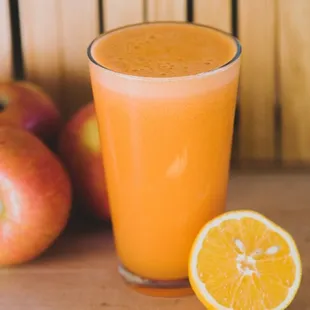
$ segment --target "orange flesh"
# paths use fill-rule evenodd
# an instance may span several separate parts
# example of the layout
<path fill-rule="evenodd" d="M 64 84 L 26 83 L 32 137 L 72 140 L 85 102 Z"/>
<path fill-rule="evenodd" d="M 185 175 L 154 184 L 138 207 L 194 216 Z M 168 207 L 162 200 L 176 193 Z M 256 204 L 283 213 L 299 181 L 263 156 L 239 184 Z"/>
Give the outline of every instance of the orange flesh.
<path fill-rule="evenodd" d="M 198 256 L 197 263 L 197 267 L 200 280 L 204 283 L 208 291 L 222 306 L 235 309 L 250 309 L 257 310 L 272 309 L 278 306 L 286 297 L 290 288 L 294 283 L 296 270 L 294 261 L 290 253 L 289 247 L 285 240 L 276 232 L 267 229 L 265 225 L 253 219 L 247 218 L 239 220 L 227 220 L 220 225 L 211 229 L 205 239 L 204 244 Z M 242 247 L 236 245 L 240 240 Z M 249 274 L 243 276 L 245 271 Z M 244 245 L 244 252 L 241 250 Z M 242 258 L 245 253 L 245 259 Z"/>
<path fill-rule="evenodd" d="M 224 211 L 238 76 L 238 62 L 216 74 L 195 79 L 174 81 L 169 79 L 155 82 L 151 79 L 132 79 L 127 76 L 119 75 L 91 64 L 91 77 L 99 128 L 116 245 L 118 254 L 125 267 L 132 272 L 149 279 L 171 280 L 187 278 L 188 257 L 191 246 L 196 235 L 205 222 Z M 122 73 L 156 77 L 161 76 L 179 76 L 211 70 L 228 62 L 236 52 L 235 42 L 229 37 L 219 32 L 205 28 L 181 24 L 150 25 L 126 28 L 112 33 L 100 39 L 93 45 L 92 53 L 96 61 L 110 69 Z M 172 65 L 164 68 L 158 64 L 162 61 Z M 131 45 L 140 47 L 136 49 L 128 49 Z M 155 36 L 153 42 L 150 36 Z M 166 51 L 162 57 L 162 50 Z"/>

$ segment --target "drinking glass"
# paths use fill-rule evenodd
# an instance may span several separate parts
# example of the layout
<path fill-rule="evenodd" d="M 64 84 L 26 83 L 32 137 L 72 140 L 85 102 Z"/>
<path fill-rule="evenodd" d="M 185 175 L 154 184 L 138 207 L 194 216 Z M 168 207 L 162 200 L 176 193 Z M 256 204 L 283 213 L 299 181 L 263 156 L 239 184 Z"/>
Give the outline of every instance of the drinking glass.
<path fill-rule="evenodd" d="M 108 36 L 113 36 L 115 32 L 125 31 L 127 27 L 140 27 L 144 24 L 128 26 L 108 32 L 98 37 L 89 45 L 88 52 L 92 87 L 101 143 L 101 147 L 116 249 L 119 260 L 119 272 L 126 282 L 138 290 L 147 294 L 164 296 L 179 295 L 188 292 L 188 259 L 192 243 L 200 229 L 206 222 L 224 211 L 228 179 L 237 89 L 238 83 L 241 48 L 237 39 L 218 30 L 209 28 L 220 36 L 227 36 L 235 47 L 235 55 L 222 66 L 213 70 L 193 75 L 170 77 L 152 77 L 136 76 L 110 70 L 97 61 L 94 54 L 98 42 Z"/>

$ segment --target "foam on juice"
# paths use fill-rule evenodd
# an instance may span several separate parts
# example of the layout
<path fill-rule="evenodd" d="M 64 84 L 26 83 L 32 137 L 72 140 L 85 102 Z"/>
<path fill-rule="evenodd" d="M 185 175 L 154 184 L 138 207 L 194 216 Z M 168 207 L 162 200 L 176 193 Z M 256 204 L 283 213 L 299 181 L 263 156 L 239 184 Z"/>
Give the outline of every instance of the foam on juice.
<path fill-rule="evenodd" d="M 232 38 L 225 34 L 210 28 L 182 23 L 153 23 L 136 26 L 133 26 L 114 31 L 106 35 L 95 43 L 93 50 L 93 56 L 96 62 L 105 67 L 113 71 L 136 76 L 153 77 L 172 77 L 193 75 L 213 70 L 222 66 L 229 62 L 233 58 L 236 53 L 236 47 Z"/>

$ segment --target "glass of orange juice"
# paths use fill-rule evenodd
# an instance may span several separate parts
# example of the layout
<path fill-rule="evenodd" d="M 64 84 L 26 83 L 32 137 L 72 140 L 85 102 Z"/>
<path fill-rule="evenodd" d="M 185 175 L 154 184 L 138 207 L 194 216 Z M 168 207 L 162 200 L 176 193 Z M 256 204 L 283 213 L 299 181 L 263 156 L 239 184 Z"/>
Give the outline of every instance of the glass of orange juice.
<path fill-rule="evenodd" d="M 187 292 L 189 285 L 187 278 L 189 251 L 197 233 L 206 222 L 224 211 L 228 178 L 236 98 L 238 83 L 241 48 L 237 39 L 221 31 L 201 25 L 179 22 L 155 22 L 127 26 L 106 33 L 95 39 L 88 48 L 92 88 L 100 135 L 102 152 L 116 248 L 120 263 L 119 270 L 126 282 L 143 292 L 154 295 L 178 295 Z"/>

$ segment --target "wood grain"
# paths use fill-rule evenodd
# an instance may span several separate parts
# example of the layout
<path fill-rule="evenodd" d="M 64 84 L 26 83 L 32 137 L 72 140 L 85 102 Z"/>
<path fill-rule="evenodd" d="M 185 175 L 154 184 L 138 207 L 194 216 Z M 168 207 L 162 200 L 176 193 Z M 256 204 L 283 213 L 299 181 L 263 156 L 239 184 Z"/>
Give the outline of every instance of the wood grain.
<path fill-rule="evenodd" d="M 61 87 L 62 65 L 62 52 L 61 37 L 62 33 L 61 24 L 61 17 L 59 13 L 59 0 L 19 0 L 20 20 L 22 43 L 25 71 L 26 78 L 31 81 L 43 87 L 54 99 L 61 108 Z"/>
<path fill-rule="evenodd" d="M 150 21 L 185 21 L 186 19 L 186 11 L 187 7 L 186 4 L 186 0 L 148 0 L 146 1 L 147 5 L 147 20 Z"/>
<path fill-rule="evenodd" d="M 1 292 L 0 309 L 18 310 L 22 309 L 41 310 L 100 310 L 104 309 L 115 310 L 200 310 L 204 309 L 194 296 L 174 299 L 152 298 L 135 293 L 124 285 L 117 273 L 116 267 L 117 263 L 110 230 L 103 230 L 96 231 L 70 232 L 59 239 L 53 247 L 39 259 L 29 264 L 16 268 L 0 270 L 0 288 Z M 310 175 L 293 173 L 269 173 L 265 174 L 241 173 L 232 175 L 229 189 L 228 202 L 228 209 L 253 209 L 262 213 L 289 231 L 295 239 L 300 251 L 303 265 L 303 282 L 290 310 L 303 310 L 310 309 L 309 291 L 310 281 L 310 228 L 309 224 L 310 212 L 310 198 L 309 191 Z"/>
<path fill-rule="evenodd" d="M 98 0 L 79 1 L 73 0 L 67 0 L 65 1 L 59 1 L 59 14 L 61 17 L 61 30 L 62 76 L 62 101 L 64 106 L 63 111 L 67 117 L 83 105 L 87 103 L 92 99 L 92 95 L 90 83 L 87 53 L 87 48 L 90 43 L 99 33 L 99 15 Z"/>
<path fill-rule="evenodd" d="M 98 0 L 81 1 L 67 0 L 66 1 L 50 0 L 43 1 L 37 0 L 20 0 L 20 11 L 22 42 L 26 76 L 29 80 L 41 85 L 46 91 L 50 93 L 59 105 L 63 115 L 66 117 L 70 116 L 77 108 L 91 100 L 92 96 L 89 80 L 88 65 L 86 50 L 88 45 L 99 33 L 99 21 Z"/>
<path fill-rule="evenodd" d="M 130 24 L 142 22 L 143 21 L 144 9 L 143 0 L 132 0 L 128 1 L 120 0 L 102 0 L 103 2 L 104 29 L 106 31 L 122 26 Z"/>
<path fill-rule="evenodd" d="M 208 25 L 222 30 L 227 32 L 231 32 L 231 18 L 232 14 L 231 9 L 231 0 L 194 0 L 194 21 L 198 23 Z"/>
<path fill-rule="evenodd" d="M 0 0 L 0 40 L 1 44 L 0 53 L 0 82 L 3 81 L 10 80 L 12 77 L 12 60 L 11 37 L 10 20 L 9 7 L 9 0 Z"/>
<path fill-rule="evenodd" d="M 310 51 L 310 36 L 309 32 L 310 26 L 310 2 L 307 0 L 299 0 L 293 2 L 289 0 L 281 0 L 279 4 L 279 64 L 278 68 L 279 72 L 279 79 L 280 101 L 282 109 L 282 159 L 284 164 L 305 163 L 310 163 L 310 63 L 309 59 Z"/>
<path fill-rule="evenodd" d="M 240 106 L 240 120 L 238 137 L 239 139 L 239 159 L 242 161 L 271 161 L 275 159 L 275 105 L 276 101 L 275 66 L 275 46 L 276 34 L 275 36 L 276 24 L 275 18 L 276 8 L 275 1 L 265 0 L 257 1 L 239 0 L 239 17 L 238 22 L 239 36 L 243 49 L 241 71 L 239 99 Z"/>

